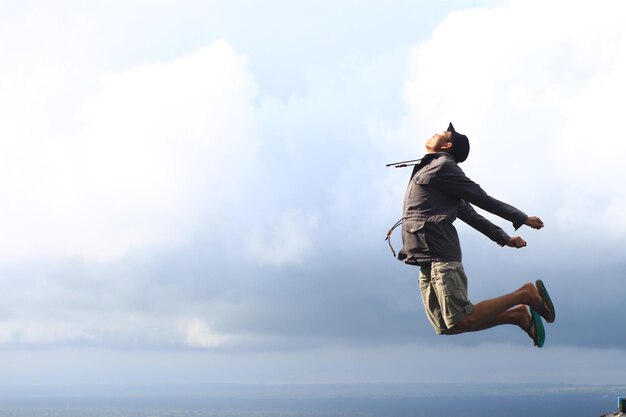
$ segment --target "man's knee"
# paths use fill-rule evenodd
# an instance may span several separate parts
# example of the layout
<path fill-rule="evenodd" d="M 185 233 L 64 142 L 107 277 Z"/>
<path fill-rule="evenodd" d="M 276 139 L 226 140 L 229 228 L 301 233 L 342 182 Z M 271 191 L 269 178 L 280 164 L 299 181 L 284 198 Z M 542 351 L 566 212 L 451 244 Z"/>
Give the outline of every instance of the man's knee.
<path fill-rule="evenodd" d="M 474 326 L 474 322 L 470 314 L 462 320 L 449 328 L 446 334 L 453 335 L 463 333 L 471 330 Z"/>

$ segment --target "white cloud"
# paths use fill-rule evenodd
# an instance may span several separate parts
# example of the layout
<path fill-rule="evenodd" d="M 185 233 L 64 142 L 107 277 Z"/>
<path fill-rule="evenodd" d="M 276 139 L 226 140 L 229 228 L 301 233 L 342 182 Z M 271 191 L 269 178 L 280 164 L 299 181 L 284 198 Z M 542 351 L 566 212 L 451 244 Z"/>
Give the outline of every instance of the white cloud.
<path fill-rule="evenodd" d="M 47 317 L 35 307 L 25 308 L 15 307 L 11 309 L 14 313 L 0 321 L 0 347 L 55 347 L 71 345 L 82 346 L 97 346 L 109 348 L 158 348 L 169 347 L 214 348 L 224 346 L 234 339 L 229 335 L 214 332 L 206 320 L 190 315 L 184 309 L 168 314 L 135 310 L 127 306 L 115 307 L 109 306 L 109 311 L 98 311 L 78 310 L 46 304 L 45 308 L 49 310 Z M 118 297 L 129 297 L 126 293 Z M 65 302 L 68 298 L 60 296 Z"/>
<path fill-rule="evenodd" d="M 471 178 L 482 184 L 488 192 L 529 212 L 544 217 L 565 232 L 591 232 L 612 224 L 618 227 L 620 237 L 626 236 L 625 224 L 611 218 L 616 208 L 626 205 L 621 189 L 624 177 L 620 162 L 626 148 L 619 126 L 622 97 L 626 94 L 626 83 L 623 79 L 626 63 L 626 34 L 621 23 L 626 17 L 626 8 L 618 1 L 606 1 L 592 5 L 585 2 L 565 2 L 511 1 L 503 7 L 452 12 L 436 29 L 431 38 L 413 49 L 410 75 L 405 87 L 405 95 L 409 109 L 408 121 L 401 129 L 407 139 L 402 145 L 415 147 L 415 131 L 419 145 L 434 132 L 445 129 L 449 121 L 453 121 L 458 130 L 468 135 L 472 144 L 471 156 L 463 167 Z M 581 207 L 577 200 L 588 200 Z"/>
<path fill-rule="evenodd" d="M 184 336 L 185 343 L 190 347 L 209 348 L 215 348 L 223 345 L 229 341 L 230 337 L 226 335 L 223 335 L 212 332 L 204 320 L 195 318 L 193 319 L 185 320 L 181 325 Z"/>
<path fill-rule="evenodd" d="M 260 143 L 257 119 L 251 103 L 256 93 L 256 86 L 247 68 L 247 58 L 237 53 L 224 41 L 219 41 L 171 61 L 159 63 L 145 63 L 121 72 L 111 72 L 101 78 L 95 90 L 79 101 L 46 101 L 47 90 L 24 96 L 14 84 L 3 84 L 0 105 L 7 122 L 0 127 L 1 136 L 0 173 L 5 180 L 0 187 L 6 204 L 0 206 L 0 224 L 4 237 L 0 246 L 0 259 L 6 260 L 52 254 L 81 255 L 89 259 L 109 259 L 124 254 L 128 249 L 177 242 L 191 235 L 199 224 L 214 217 L 223 209 L 223 200 L 237 190 L 241 167 L 253 157 Z M 38 120 L 39 115 L 54 111 L 61 105 L 76 111 L 73 123 L 54 128 Z M 24 72 L 20 85 L 26 86 L 36 80 Z M 52 79 L 47 85 L 57 82 L 70 80 Z"/>

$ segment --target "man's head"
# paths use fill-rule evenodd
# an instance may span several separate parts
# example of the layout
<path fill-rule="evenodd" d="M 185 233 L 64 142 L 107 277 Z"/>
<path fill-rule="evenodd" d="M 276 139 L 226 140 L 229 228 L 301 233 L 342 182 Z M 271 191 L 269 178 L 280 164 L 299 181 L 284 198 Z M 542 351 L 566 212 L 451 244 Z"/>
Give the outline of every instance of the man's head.
<path fill-rule="evenodd" d="M 451 133 L 452 149 L 449 151 L 458 163 L 460 163 L 466 160 L 468 156 L 470 149 L 469 141 L 467 136 L 461 134 L 455 131 L 455 130 L 451 122 L 449 125 L 447 131 Z"/>
<path fill-rule="evenodd" d="M 461 134 L 455 131 L 455 130 L 451 122 L 448 127 L 447 131 L 440 133 L 434 135 L 426 141 L 425 146 L 428 152 L 431 153 L 443 151 L 450 153 L 457 162 L 460 163 L 466 160 L 469 153 L 469 142 L 467 136 Z"/>

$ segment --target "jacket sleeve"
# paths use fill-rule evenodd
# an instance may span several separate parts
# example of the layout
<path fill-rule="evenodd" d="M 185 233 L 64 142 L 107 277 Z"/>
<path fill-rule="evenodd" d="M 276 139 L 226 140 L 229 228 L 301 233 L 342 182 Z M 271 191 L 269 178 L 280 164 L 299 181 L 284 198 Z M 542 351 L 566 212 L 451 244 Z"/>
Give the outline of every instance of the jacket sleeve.
<path fill-rule="evenodd" d="M 510 205 L 494 198 L 490 196 L 476 183 L 470 180 L 456 163 L 451 162 L 443 165 L 437 176 L 433 179 L 434 185 L 446 193 L 453 195 L 465 201 L 511 222 L 516 230 L 524 224 L 528 217 L 525 213 Z"/>
<path fill-rule="evenodd" d="M 503 246 L 510 240 L 510 236 L 499 227 L 487 219 L 476 212 L 470 204 L 462 200 L 457 212 L 457 217 L 492 240 L 501 246 Z"/>

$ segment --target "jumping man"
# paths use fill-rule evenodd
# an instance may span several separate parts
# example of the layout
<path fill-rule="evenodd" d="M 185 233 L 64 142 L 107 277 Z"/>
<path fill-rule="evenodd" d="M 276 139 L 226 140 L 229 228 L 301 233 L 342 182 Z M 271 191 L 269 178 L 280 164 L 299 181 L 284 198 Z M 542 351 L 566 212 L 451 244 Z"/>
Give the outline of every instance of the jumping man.
<path fill-rule="evenodd" d="M 467 136 L 457 133 L 451 123 L 446 131 L 434 135 L 425 142 L 426 154 L 414 168 L 405 194 L 402 225 L 403 247 L 397 258 L 407 264 L 420 266 L 419 284 L 422 298 L 427 315 L 437 334 L 455 334 L 478 331 L 504 324 L 517 325 L 532 338 L 536 346 L 540 347 L 544 344 L 545 333 L 541 317 L 551 324 L 555 318 L 555 309 L 542 281 L 538 279 L 535 284 L 529 283 L 510 293 L 474 304 L 469 301 L 467 293 L 467 278 L 464 273 L 459 238 L 453 223 L 457 217 L 501 246 L 516 248 L 526 247 L 526 243 L 520 236 L 512 237 L 474 210 L 474 205 L 511 222 L 516 230 L 523 225 L 540 230 L 544 225 L 540 218 L 527 215 L 516 208 L 489 196 L 480 186 L 468 179 L 458 164 L 466 160 L 469 153 L 469 142 Z"/>

